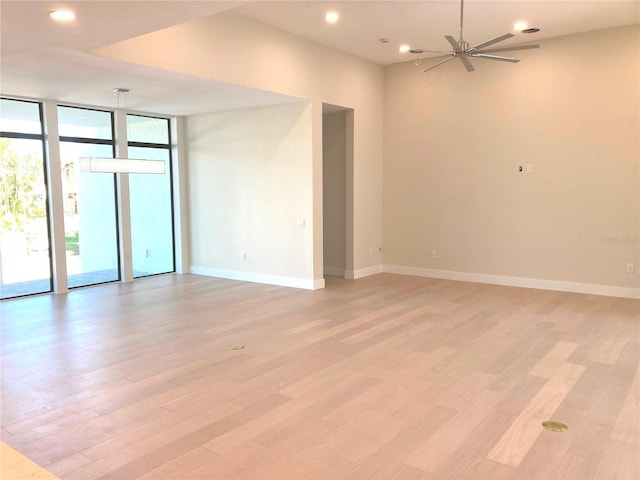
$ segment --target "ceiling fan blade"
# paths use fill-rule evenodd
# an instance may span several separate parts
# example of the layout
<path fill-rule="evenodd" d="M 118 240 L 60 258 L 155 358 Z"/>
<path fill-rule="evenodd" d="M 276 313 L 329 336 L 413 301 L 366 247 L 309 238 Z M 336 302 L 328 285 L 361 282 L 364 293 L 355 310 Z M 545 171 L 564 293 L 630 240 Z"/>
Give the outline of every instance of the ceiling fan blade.
<path fill-rule="evenodd" d="M 451 55 L 447 58 L 423 70 L 422 73 L 424 73 L 433 69 L 444 63 L 445 63 L 451 60 L 456 57 L 453 55 Z"/>
<path fill-rule="evenodd" d="M 436 53 L 442 55 L 451 55 L 452 52 L 448 51 L 438 51 L 419 49 L 413 49 L 409 50 L 409 53 L 415 54 L 432 53 Z"/>
<path fill-rule="evenodd" d="M 507 51 L 512 51 L 529 49 L 533 49 L 540 48 L 540 44 L 527 44 L 529 45 L 525 45 L 506 47 L 501 48 L 499 47 L 487 50 L 477 51 L 477 53 L 487 53 Z"/>
<path fill-rule="evenodd" d="M 461 48 L 458 42 L 451 36 L 449 35 L 445 36 L 445 37 L 449 43 L 450 43 L 456 53 L 461 51 Z"/>
<path fill-rule="evenodd" d="M 473 51 L 480 50 L 485 47 L 499 42 L 505 40 L 514 36 L 513 34 L 509 33 L 508 33 L 492 39 L 481 43 L 474 46 L 469 49 L 469 51 Z"/>
<path fill-rule="evenodd" d="M 471 72 L 475 70 L 475 69 L 469 60 L 466 56 L 459 56 L 459 58 L 467 71 L 467 72 Z"/>
<path fill-rule="evenodd" d="M 512 63 L 517 63 L 521 60 L 515 58 L 499 56 L 492 55 L 488 55 L 479 53 L 477 54 L 468 54 L 471 56 L 475 58 L 494 60 L 502 61 Z"/>

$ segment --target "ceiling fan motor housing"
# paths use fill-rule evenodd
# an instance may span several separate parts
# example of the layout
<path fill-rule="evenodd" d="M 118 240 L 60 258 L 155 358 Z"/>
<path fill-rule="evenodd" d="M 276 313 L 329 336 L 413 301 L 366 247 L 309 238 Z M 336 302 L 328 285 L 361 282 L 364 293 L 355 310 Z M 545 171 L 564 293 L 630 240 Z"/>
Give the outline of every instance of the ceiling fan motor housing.
<path fill-rule="evenodd" d="M 478 44 L 471 46 L 463 37 L 464 0 L 461 0 L 460 17 L 460 35 L 457 41 L 453 36 L 445 35 L 445 38 L 454 50 L 451 52 L 436 52 L 429 50 L 427 52 L 440 53 L 444 55 L 444 59 L 430 66 L 422 71 L 424 73 L 433 69 L 455 58 L 460 60 L 467 72 L 471 72 L 475 70 L 469 59 L 473 58 L 499 61 L 513 63 L 519 62 L 519 60 L 514 58 L 491 54 L 495 52 L 512 51 L 535 48 L 539 48 L 539 44 L 520 45 L 504 47 L 496 47 L 486 50 L 485 48 L 515 36 L 509 33 L 499 36 Z M 426 50 L 418 49 L 411 49 L 410 53 L 424 53 Z"/>

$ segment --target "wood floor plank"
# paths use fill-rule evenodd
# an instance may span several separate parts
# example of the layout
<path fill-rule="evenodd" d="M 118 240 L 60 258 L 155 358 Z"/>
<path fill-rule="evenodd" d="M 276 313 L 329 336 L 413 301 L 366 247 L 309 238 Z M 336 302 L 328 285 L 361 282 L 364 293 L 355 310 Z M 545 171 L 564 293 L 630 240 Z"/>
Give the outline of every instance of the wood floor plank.
<path fill-rule="evenodd" d="M 550 479 L 554 478 L 563 479 L 562 472 L 570 478 L 575 478 L 574 468 L 580 470 L 581 462 L 576 463 L 572 455 L 568 452 L 577 437 L 581 435 L 581 428 L 587 420 L 587 412 L 575 409 L 561 406 L 553 413 L 553 419 L 568 425 L 568 430 L 564 432 L 553 432 L 542 429 L 538 437 L 521 462 L 517 477 L 522 480 L 527 480 L 532 477 Z M 565 466 L 563 462 L 567 459 L 571 459 Z"/>
<path fill-rule="evenodd" d="M 0 478 L 10 480 L 58 480 L 55 476 L 30 460 L 3 442 L 0 442 L 0 474 Z"/>
<path fill-rule="evenodd" d="M 469 432 L 458 446 L 455 455 L 451 455 L 443 459 L 432 472 L 435 478 L 440 478 L 444 477 L 478 479 L 485 478 L 511 478 L 515 477 L 516 470 L 512 467 L 485 459 L 487 454 L 500 438 L 503 433 L 511 424 L 513 420 L 513 415 L 496 410 L 492 410 Z"/>
<path fill-rule="evenodd" d="M 569 454 L 591 459 L 595 461 L 599 461 L 606 445 L 611 436 L 626 396 L 629 390 L 614 384 L 603 384 L 598 389 L 591 407 L 585 414 L 583 421 L 575 428 L 571 445 L 568 451 Z"/>
<path fill-rule="evenodd" d="M 426 372 L 449 354 L 451 350 L 440 350 L 429 354 L 415 354 L 410 362 L 402 365 L 396 369 L 392 378 L 378 382 L 370 388 L 366 395 L 358 396 L 326 415 L 323 420 L 339 425 L 343 425 L 349 422 L 355 417 L 360 416 L 364 412 L 373 410 L 379 413 L 385 400 L 399 398 L 398 389 L 404 388 L 413 389 L 415 395 L 426 388 L 426 382 L 408 381 L 421 376 L 426 377 Z"/>
<path fill-rule="evenodd" d="M 430 408 L 429 404 L 413 400 L 408 403 L 406 399 L 393 402 L 389 405 L 381 405 L 381 411 L 366 413 L 356 417 L 350 422 L 340 426 L 328 433 L 322 441 L 328 450 L 343 458 L 356 463 L 361 464 L 381 449 L 386 444 L 396 437 L 400 432 L 406 429 Z M 358 438 L 359 442 L 354 442 L 353 438 Z"/>
<path fill-rule="evenodd" d="M 620 411 L 611 435 L 611 439 L 636 445 L 640 445 L 640 365 L 638 372 Z"/>
<path fill-rule="evenodd" d="M 21 438 L 26 442 L 34 441 L 45 436 L 53 435 L 57 434 L 60 430 L 64 430 L 72 428 L 77 428 L 90 420 L 100 416 L 100 414 L 94 411 L 86 409 L 82 409 L 77 411 L 75 409 L 64 415 L 60 415 L 57 419 L 47 423 L 40 421 L 39 424 L 33 422 L 34 428 L 27 430 L 23 430 L 19 428 L 15 428 L 7 427 L 12 432 L 21 432 Z"/>
<path fill-rule="evenodd" d="M 312 404 L 310 401 L 306 400 L 295 399 L 282 405 L 231 430 L 203 444 L 202 447 L 217 454 L 222 455 L 259 435 L 265 431 L 286 422 L 289 418 L 299 414 L 309 409 Z"/>
<path fill-rule="evenodd" d="M 640 478 L 640 463 L 638 460 L 638 450 L 636 445 L 609 439 L 604 446 L 603 452 L 596 470 L 592 478 L 597 479 L 635 479 Z"/>
<path fill-rule="evenodd" d="M 454 454 L 472 431 L 495 407 L 503 397 L 502 393 L 485 389 L 478 393 L 474 403 L 459 411 L 444 425 L 425 442 L 418 446 L 409 456 L 404 459 L 404 463 L 429 472 L 433 471 L 442 463 Z"/>
<path fill-rule="evenodd" d="M 62 476 L 80 468 L 87 465 L 93 461 L 91 459 L 81 454 L 73 454 L 75 455 L 68 456 L 57 462 L 47 465 L 46 469 L 50 472 L 57 476 Z"/>
<path fill-rule="evenodd" d="M 189 422 L 186 428 L 174 438 L 168 438 L 157 435 L 149 440 L 155 440 L 155 444 L 151 446 L 149 441 L 136 443 L 126 451 L 120 450 L 72 473 L 79 478 L 92 478 L 120 480 L 124 478 L 136 478 L 182 455 L 203 444 L 208 440 L 224 433 L 247 421 L 273 409 L 290 400 L 282 395 L 274 394 L 273 396 L 248 407 L 237 411 L 210 423 L 204 423 L 200 420 Z"/>
<path fill-rule="evenodd" d="M 586 411 L 591 409 L 599 389 L 603 384 L 607 383 L 613 369 L 612 366 L 598 362 L 589 362 L 585 364 L 585 370 L 578 381 L 565 398 L 562 403 L 563 406 Z"/>
<path fill-rule="evenodd" d="M 11 445 L 23 452 L 38 463 L 43 465 L 47 465 L 61 461 L 65 458 L 79 453 L 93 445 L 120 433 L 126 432 L 140 423 L 145 423 L 150 420 L 163 416 L 167 413 L 159 408 L 140 411 L 136 408 L 135 415 L 127 409 L 126 413 L 118 416 L 116 411 L 113 415 L 101 415 L 85 423 L 82 430 L 75 427 L 42 437 L 36 442 L 19 435 L 11 439 Z M 79 436 L 78 432 L 85 432 Z"/>
<path fill-rule="evenodd" d="M 529 375 L 525 375 L 518 378 L 517 381 L 512 383 L 510 387 L 504 391 L 505 395 L 502 401 L 497 405 L 496 410 L 517 417 L 526 408 L 529 403 L 541 389 L 548 380 L 541 377 L 536 377 Z"/>
<path fill-rule="evenodd" d="M 412 319 L 417 318 L 423 319 L 428 311 L 428 307 L 422 306 L 403 313 L 393 315 L 392 317 L 383 321 L 378 321 L 375 326 L 371 327 L 342 339 L 341 342 L 349 344 L 356 344 L 375 336 L 386 333 L 393 328 L 405 324 Z M 383 336 L 387 338 L 388 334 Z"/>
<path fill-rule="evenodd" d="M 314 446 L 306 448 L 298 448 L 282 454 L 281 461 L 271 462 L 268 469 L 261 465 L 255 465 L 246 471 L 245 475 L 238 477 L 248 479 L 263 478 L 276 480 L 281 479 L 293 479 L 324 480 L 328 479 L 337 480 L 346 479 L 357 468 L 356 464 L 340 457 L 322 447 Z"/>
<path fill-rule="evenodd" d="M 383 478 L 396 473 L 404 463 L 403 458 L 414 451 L 416 444 L 426 440 L 432 432 L 436 431 L 444 425 L 456 412 L 448 408 L 437 406 L 431 406 L 420 416 L 416 418 L 412 424 L 401 430 L 360 463 L 360 464 L 348 478 L 354 479 Z M 424 474 L 428 474 L 424 470 L 420 470 Z M 412 466 L 411 469 L 419 470 Z"/>
<path fill-rule="evenodd" d="M 188 465 L 180 472 L 178 478 L 182 477 L 191 480 L 222 480 L 230 478 L 268 478 L 270 467 L 279 459 L 269 449 L 254 443 L 244 443 L 235 447 L 222 457 L 217 455 L 218 458 L 205 462 L 204 464 Z M 262 476 L 254 476 L 251 472 L 256 468 L 262 472 Z M 155 477 L 149 480 L 157 480 Z"/>
<path fill-rule="evenodd" d="M 559 341 L 529 372 L 530 375 L 546 378 L 550 378 L 555 375 L 557 370 L 570 356 L 579 345 L 578 343 L 573 342 Z"/>
<path fill-rule="evenodd" d="M 327 277 L 325 290 L 309 291 L 184 274 L 160 276 L 1 303 L 1 423 L 3 441 L 64 480 L 214 480 L 341 479 L 594 480 L 638 478 L 638 420 L 640 301 L 387 274 L 352 280 Z M 568 423 L 569 431 L 555 434 L 541 429 L 540 422 L 550 418 Z"/>
<path fill-rule="evenodd" d="M 606 383 L 614 384 L 626 389 L 633 381 L 640 365 L 640 343 L 637 341 L 630 341 L 625 346 L 615 365 L 613 365 L 609 374 L 606 379 Z"/>
<path fill-rule="evenodd" d="M 280 456 L 300 448 L 309 448 L 326 443 L 326 438 L 331 438 L 334 431 L 339 427 L 324 421 L 313 418 L 292 425 L 288 428 L 279 428 L 257 435 L 252 441 L 268 448 L 273 452 Z"/>
<path fill-rule="evenodd" d="M 287 422 L 273 426 L 264 432 L 256 436 L 254 440 L 259 443 L 264 445 L 273 447 L 274 443 L 281 441 L 283 437 L 287 437 L 295 433 L 297 429 L 302 429 L 311 422 L 319 421 L 330 412 L 335 410 L 348 403 L 353 399 L 367 394 L 367 392 L 377 384 L 376 380 L 358 377 L 349 377 L 331 389 L 320 395 L 318 401 L 309 401 L 314 393 L 309 391 L 306 395 L 309 402 L 309 406 L 289 417 Z"/>
<path fill-rule="evenodd" d="M 558 373 L 550 379 L 506 432 L 501 439 L 487 456 L 487 459 L 512 466 L 518 466 L 542 431 L 541 425 L 543 421 L 549 420 L 556 409 L 584 371 L 584 366 L 566 363 L 558 367 Z"/>
<path fill-rule="evenodd" d="M 184 410 L 163 416 L 119 434 L 110 436 L 103 441 L 95 443 L 90 447 L 82 451 L 83 455 L 94 460 L 100 459 L 132 446 L 139 448 L 151 440 L 162 442 L 161 434 L 168 429 L 172 429 L 174 433 L 188 432 L 204 424 L 218 420 L 241 410 L 241 407 L 228 403 L 218 404 L 209 402 L 207 411 L 203 413 L 196 410 Z M 156 442 L 153 442 L 151 448 L 155 448 Z"/>
<path fill-rule="evenodd" d="M 477 398 L 495 378 L 495 375 L 485 373 L 479 371 L 472 372 L 462 380 L 456 384 L 444 395 L 435 402 L 439 405 L 458 410 L 464 409 L 476 402 Z"/>
<path fill-rule="evenodd" d="M 220 458 L 219 455 L 200 447 L 195 448 L 152 470 L 151 470 L 139 477 L 139 480 L 174 480 L 180 478 L 187 478 L 186 476 L 193 472 L 196 472 L 214 463 Z"/>

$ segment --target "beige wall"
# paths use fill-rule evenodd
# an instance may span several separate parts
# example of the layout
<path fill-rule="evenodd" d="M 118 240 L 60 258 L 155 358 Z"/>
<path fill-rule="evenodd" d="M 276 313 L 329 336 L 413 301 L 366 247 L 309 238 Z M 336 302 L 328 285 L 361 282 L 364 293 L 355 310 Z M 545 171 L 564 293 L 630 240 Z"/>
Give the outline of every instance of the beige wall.
<path fill-rule="evenodd" d="M 384 204 L 384 264 L 443 272 L 463 272 L 620 287 L 622 291 L 639 288 L 639 191 L 640 171 L 639 28 L 634 26 L 569 36 L 541 42 L 542 49 L 516 53 L 522 61 L 517 65 L 475 59 L 476 71 L 468 74 L 457 60 L 425 74 L 412 63 L 397 64 L 385 69 Z M 518 173 L 518 166 L 532 164 L 534 173 Z M 634 274 L 625 273 L 627 262 L 636 265 Z"/>
<path fill-rule="evenodd" d="M 310 288 L 313 268 L 312 245 L 312 232 L 309 228 L 297 226 L 298 219 L 310 220 L 313 210 L 311 186 L 311 108 L 307 102 L 188 117 L 186 123 L 186 132 L 189 148 L 189 216 L 191 220 L 191 270 L 196 273 Z"/>
<path fill-rule="evenodd" d="M 353 168 L 347 172 L 347 244 L 352 237 L 353 249 L 346 252 L 347 264 L 352 260 L 354 277 L 378 271 L 382 260 L 376 248 L 384 243 L 384 269 L 425 274 L 452 272 L 484 275 L 486 279 L 538 279 L 552 288 L 559 282 L 606 286 L 638 292 L 640 186 L 638 27 L 627 27 L 542 41 L 542 50 L 517 52 L 522 62 L 516 65 L 476 60 L 476 71 L 468 75 L 456 61 L 423 75 L 412 62 L 382 68 L 228 12 L 166 29 L 100 49 L 99 53 L 111 58 L 280 93 L 308 100 L 311 106 L 311 166 L 301 177 L 282 177 L 307 184 L 312 198 L 311 245 L 305 246 L 304 259 L 313 256 L 311 278 L 318 283 L 322 276 L 322 103 L 328 103 L 353 109 Z M 518 166 L 532 164 L 532 174 L 518 173 Z M 624 272 L 627 263 L 634 263 L 635 273 Z"/>
<path fill-rule="evenodd" d="M 323 114 L 323 219 L 324 269 L 325 274 L 344 276 L 346 268 L 346 184 L 347 162 L 347 111 Z"/>
<path fill-rule="evenodd" d="M 313 215 L 308 226 L 313 232 L 313 243 L 306 255 L 313 255 L 313 279 L 319 281 L 322 277 L 322 102 L 354 109 L 354 158 L 352 190 L 353 250 L 346 255 L 352 258 L 355 276 L 372 268 L 377 269 L 380 262 L 380 254 L 369 255 L 369 249 L 380 245 L 382 233 L 382 140 L 383 70 L 380 66 L 322 46 L 230 12 L 226 12 L 155 32 L 99 49 L 94 53 L 115 59 L 288 95 L 312 101 L 312 166 L 309 179 L 313 195 Z"/>

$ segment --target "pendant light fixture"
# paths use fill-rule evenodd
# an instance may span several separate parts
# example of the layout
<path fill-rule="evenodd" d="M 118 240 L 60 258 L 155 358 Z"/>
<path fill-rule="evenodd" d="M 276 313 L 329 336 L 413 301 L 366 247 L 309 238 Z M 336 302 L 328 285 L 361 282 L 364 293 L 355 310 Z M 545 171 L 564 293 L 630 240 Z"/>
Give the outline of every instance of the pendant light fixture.
<path fill-rule="evenodd" d="M 135 159 L 124 158 L 98 157 L 81 157 L 79 164 L 80 172 L 103 173 L 119 173 L 156 174 L 165 174 L 165 162 L 161 160 Z M 131 90 L 124 88 L 114 88 L 113 92 L 117 94 L 117 108 L 120 109 L 120 95 L 127 95 Z"/>

